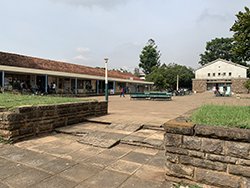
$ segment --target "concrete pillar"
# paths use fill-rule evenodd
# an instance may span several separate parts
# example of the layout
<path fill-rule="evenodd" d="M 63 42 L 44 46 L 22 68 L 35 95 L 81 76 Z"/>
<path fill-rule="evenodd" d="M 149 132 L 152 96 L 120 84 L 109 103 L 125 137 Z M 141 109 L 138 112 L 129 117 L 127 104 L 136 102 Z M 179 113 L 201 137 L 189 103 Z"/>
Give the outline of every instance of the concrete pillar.
<path fill-rule="evenodd" d="M 48 93 L 48 75 L 45 75 L 45 93 Z"/>
<path fill-rule="evenodd" d="M 75 78 L 75 94 L 77 94 L 77 88 L 78 90 L 77 85 L 77 78 Z"/>
<path fill-rule="evenodd" d="M 96 83 L 97 83 L 96 86 L 96 93 L 99 94 L 99 80 L 97 80 Z"/>
<path fill-rule="evenodd" d="M 114 95 L 116 92 L 116 83 L 117 82 L 113 81 L 113 87 Z"/>
<path fill-rule="evenodd" d="M 4 85 L 5 79 L 4 81 L 5 77 L 5 73 L 6 72 L 2 71 L 2 82 L 1 83 L 2 91 L 4 91 Z"/>

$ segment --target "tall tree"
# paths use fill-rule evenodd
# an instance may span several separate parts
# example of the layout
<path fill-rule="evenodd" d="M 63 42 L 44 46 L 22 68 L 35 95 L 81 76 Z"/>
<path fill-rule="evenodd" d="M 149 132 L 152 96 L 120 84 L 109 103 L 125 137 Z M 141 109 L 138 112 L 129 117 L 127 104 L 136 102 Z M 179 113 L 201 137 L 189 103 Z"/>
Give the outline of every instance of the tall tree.
<path fill-rule="evenodd" d="M 231 61 L 235 63 L 237 63 L 245 65 L 238 56 L 233 53 L 234 42 L 233 38 L 216 38 L 206 43 L 206 45 L 205 52 L 202 54 L 200 54 L 200 59 L 199 64 L 204 65 L 219 58 Z"/>
<path fill-rule="evenodd" d="M 245 7 L 245 12 L 241 12 L 241 11 L 236 15 L 237 19 L 233 25 L 230 30 L 234 32 L 233 38 L 234 40 L 235 41 L 233 50 L 236 55 L 240 57 L 243 61 L 250 61 L 250 12 L 249 8 Z"/>
<path fill-rule="evenodd" d="M 149 81 L 150 81 L 154 82 L 154 86 L 156 90 L 165 90 L 170 87 L 169 86 L 168 81 L 166 77 L 166 69 L 164 65 L 163 65 L 159 67 L 154 67 L 152 72 L 151 73 L 147 75 L 146 79 Z"/>
<path fill-rule="evenodd" d="M 153 71 L 147 76 L 147 80 L 152 81 L 154 82 L 156 89 L 160 90 L 169 89 L 174 90 L 176 89 L 177 81 L 177 75 L 179 75 L 179 86 L 183 88 L 191 88 L 192 86 L 192 78 L 194 78 L 194 76 L 193 69 L 190 68 L 182 65 L 174 64 L 175 63 L 167 65 L 163 64 L 163 65 L 159 67 L 155 67 Z"/>
<path fill-rule="evenodd" d="M 138 77 L 140 76 L 140 72 L 139 68 L 135 67 L 137 68 L 134 68 L 134 75 Z"/>
<path fill-rule="evenodd" d="M 154 40 L 153 39 L 149 39 L 147 44 L 143 49 L 140 55 L 140 60 L 139 67 L 142 68 L 143 71 L 146 75 L 151 73 L 153 71 L 153 67 L 159 67 L 160 65 L 160 56 L 161 56 L 160 52 L 157 48 L 157 45 L 156 45 Z"/>

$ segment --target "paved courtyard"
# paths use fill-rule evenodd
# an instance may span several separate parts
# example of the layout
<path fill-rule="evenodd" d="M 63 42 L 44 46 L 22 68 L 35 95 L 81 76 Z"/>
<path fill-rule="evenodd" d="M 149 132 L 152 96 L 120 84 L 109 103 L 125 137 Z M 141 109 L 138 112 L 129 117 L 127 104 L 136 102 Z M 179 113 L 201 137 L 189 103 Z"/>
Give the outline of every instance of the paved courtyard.
<path fill-rule="evenodd" d="M 65 188 L 78 187 L 96 187 L 108 188 L 117 187 L 130 187 L 169 188 L 173 183 L 164 181 L 164 151 L 162 147 L 162 142 L 164 133 L 161 125 L 166 121 L 204 104 L 250 105 L 250 99 L 238 99 L 233 97 L 223 98 L 215 98 L 212 93 L 205 93 L 179 97 L 174 97 L 174 101 L 139 101 L 129 100 L 128 96 L 121 98 L 117 96 L 110 97 L 109 110 L 109 115 L 95 118 L 90 118 L 88 122 L 58 129 L 53 133 L 24 141 L 11 145 L 0 145 L 0 187 L 54 187 L 61 187 Z M 104 97 L 95 97 L 100 101 Z"/>

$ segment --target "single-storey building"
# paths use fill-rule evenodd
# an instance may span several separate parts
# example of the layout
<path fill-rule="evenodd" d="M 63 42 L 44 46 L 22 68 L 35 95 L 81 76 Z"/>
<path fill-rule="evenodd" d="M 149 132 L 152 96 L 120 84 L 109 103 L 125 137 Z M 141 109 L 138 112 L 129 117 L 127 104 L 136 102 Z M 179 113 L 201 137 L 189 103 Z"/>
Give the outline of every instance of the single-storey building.
<path fill-rule="evenodd" d="M 193 90 L 193 92 L 203 92 L 217 88 L 227 87 L 227 90 L 234 93 L 246 93 L 247 91 L 248 90 L 244 87 L 244 83 L 250 78 L 247 78 L 247 69 L 249 68 L 232 62 L 221 59 L 218 59 L 205 65 L 195 70 L 195 79 L 192 80 Z"/>
<path fill-rule="evenodd" d="M 104 68 L 94 68 L 86 66 L 38 58 L 27 56 L 4 52 L 0 52 L 0 86 L 2 90 L 25 90 L 30 92 L 34 92 L 64 94 L 93 95 L 103 94 L 105 91 L 105 72 Z M 148 82 L 137 77 L 130 73 L 122 73 L 124 72 L 110 70 L 108 73 L 108 88 L 110 93 L 119 93 L 120 89 L 123 88 L 129 93 L 149 91 L 154 82 Z"/>

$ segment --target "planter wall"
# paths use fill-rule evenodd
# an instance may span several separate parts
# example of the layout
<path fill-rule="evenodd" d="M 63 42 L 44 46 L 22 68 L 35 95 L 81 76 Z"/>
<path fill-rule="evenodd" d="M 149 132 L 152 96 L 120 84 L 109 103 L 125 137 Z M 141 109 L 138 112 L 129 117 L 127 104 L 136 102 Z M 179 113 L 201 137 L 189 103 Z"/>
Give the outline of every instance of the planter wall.
<path fill-rule="evenodd" d="M 69 103 L 53 105 L 35 106 L 31 106 L 19 107 L 10 111 L 1 110 L 0 115 L 0 135 L 4 140 L 8 140 L 15 141 L 31 136 L 37 135 L 37 134 L 50 132 L 54 130 L 54 128 L 79 123 L 85 121 L 87 117 L 104 115 L 107 114 L 108 108 L 107 102 L 82 102 L 78 103 Z"/>
<path fill-rule="evenodd" d="M 166 163 L 165 164 L 166 179 L 177 182 L 192 183 L 203 185 L 208 185 L 212 187 L 239 188 L 250 188 L 250 130 L 239 129 L 235 128 L 228 128 L 212 126 L 197 125 L 187 122 L 185 117 L 180 117 L 165 123 L 164 127 L 166 132 L 164 139 Z"/>

